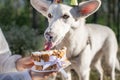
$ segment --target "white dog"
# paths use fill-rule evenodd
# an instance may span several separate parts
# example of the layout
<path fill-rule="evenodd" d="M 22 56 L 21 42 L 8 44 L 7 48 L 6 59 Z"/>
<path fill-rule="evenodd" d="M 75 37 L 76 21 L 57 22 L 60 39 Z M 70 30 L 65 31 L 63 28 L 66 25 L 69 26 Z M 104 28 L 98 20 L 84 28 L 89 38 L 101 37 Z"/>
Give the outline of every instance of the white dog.
<path fill-rule="evenodd" d="M 47 42 L 52 44 L 51 48 L 52 47 L 56 46 L 58 48 L 65 46 L 67 47 L 67 56 L 68 58 L 71 62 L 72 63 L 69 69 L 74 69 L 78 75 L 79 76 L 79 80 L 89 80 L 90 70 L 91 65 L 93 64 L 99 72 L 101 76 L 101 80 L 103 79 L 103 71 L 101 65 L 101 60 L 102 56 L 106 56 L 105 57 L 106 62 L 110 69 L 111 75 L 111 80 L 115 80 L 115 68 L 120 69 L 119 63 L 117 57 L 117 51 L 118 47 L 115 35 L 113 31 L 107 27 L 105 26 L 94 24 L 85 24 L 85 19 L 92 14 L 97 11 L 101 4 L 101 1 L 99 0 L 94 0 L 86 1 L 81 3 L 77 6 L 72 7 L 64 4 L 49 4 L 44 0 L 31 0 L 31 3 L 34 8 L 48 18 L 49 24 L 49 25 L 44 34 L 45 38 L 46 38 Z M 71 80 L 70 76 L 68 80 Z"/>

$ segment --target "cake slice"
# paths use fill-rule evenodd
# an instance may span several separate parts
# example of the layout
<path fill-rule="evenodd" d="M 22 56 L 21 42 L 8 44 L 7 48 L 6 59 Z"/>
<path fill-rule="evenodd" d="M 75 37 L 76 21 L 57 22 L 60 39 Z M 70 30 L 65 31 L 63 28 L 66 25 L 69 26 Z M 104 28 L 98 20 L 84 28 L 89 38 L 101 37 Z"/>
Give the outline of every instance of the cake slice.
<path fill-rule="evenodd" d="M 63 49 L 57 50 L 51 50 L 43 51 L 33 52 L 31 56 L 34 61 L 36 71 L 37 70 L 41 70 L 39 71 L 44 70 L 54 70 L 58 68 L 58 63 L 62 62 L 60 60 L 64 58 L 66 59 L 66 47 L 61 48 Z"/>

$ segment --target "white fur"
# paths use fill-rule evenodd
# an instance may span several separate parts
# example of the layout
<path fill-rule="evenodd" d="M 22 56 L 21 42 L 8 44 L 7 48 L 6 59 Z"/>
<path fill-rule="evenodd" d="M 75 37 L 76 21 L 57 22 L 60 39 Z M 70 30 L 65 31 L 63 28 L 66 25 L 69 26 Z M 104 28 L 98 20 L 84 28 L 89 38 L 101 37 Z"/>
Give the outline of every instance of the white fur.
<path fill-rule="evenodd" d="M 85 18 L 94 13 L 99 8 L 101 4 L 100 0 L 94 0 L 84 2 L 80 4 L 79 3 L 79 7 L 75 8 L 62 4 L 51 4 L 51 5 L 46 3 L 45 5 L 44 0 L 31 0 L 31 3 L 35 9 L 36 9 L 48 18 L 49 25 L 45 32 L 44 37 L 45 35 L 46 40 L 50 41 L 49 40 L 49 36 L 45 34 L 48 33 L 52 33 L 51 36 L 53 37 L 52 41 L 55 47 L 56 46 L 58 48 L 65 46 L 67 47 L 67 56 L 68 58 L 71 62 L 72 63 L 69 69 L 74 69 L 77 73 L 79 77 L 79 80 L 89 80 L 90 71 L 91 67 L 90 69 L 91 66 L 97 67 L 96 68 L 100 74 L 100 79 L 102 80 L 103 78 L 103 70 L 101 64 L 101 60 L 104 55 L 105 57 L 106 62 L 110 68 L 111 74 L 111 79 L 114 80 L 115 80 L 115 67 L 118 69 L 120 69 L 119 63 L 117 57 L 117 51 L 118 47 L 114 32 L 112 30 L 105 26 L 94 24 L 85 24 Z M 87 5 L 91 3 L 92 1 L 94 4 L 94 1 L 96 1 L 97 5 L 96 4 L 96 9 L 91 12 L 87 14 L 81 14 L 76 11 L 80 9 L 87 4 Z M 61 17 L 65 14 L 69 15 L 69 17 L 68 19 L 64 19 Z M 52 16 L 52 18 L 50 18 L 46 15 L 51 14 Z M 43 8 L 44 6 L 44 9 L 41 9 L 41 7 Z M 88 44 L 86 43 L 89 41 L 90 41 Z M 69 75 L 70 75 L 69 71 L 68 71 Z M 69 79 L 67 80 L 72 80 L 70 79 Z"/>

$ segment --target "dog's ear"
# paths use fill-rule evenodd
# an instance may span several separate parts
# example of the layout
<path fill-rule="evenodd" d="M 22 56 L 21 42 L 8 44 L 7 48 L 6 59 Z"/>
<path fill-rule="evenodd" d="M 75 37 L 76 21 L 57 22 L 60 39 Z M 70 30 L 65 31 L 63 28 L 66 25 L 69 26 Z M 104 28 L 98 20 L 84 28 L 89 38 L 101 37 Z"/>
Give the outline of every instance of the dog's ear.
<path fill-rule="evenodd" d="M 77 7 L 73 8 L 74 9 L 76 14 L 77 14 L 77 17 L 85 17 L 85 18 L 94 13 L 97 11 L 101 4 L 101 1 L 99 0 L 89 0 L 91 1 L 87 1 L 80 3 L 79 4 Z M 78 13 L 79 13 L 79 14 L 78 15 Z"/>
<path fill-rule="evenodd" d="M 43 14 L 46 18 L 47 16 L 47 11 L 50 5 L 50 3 L 46 0 L 30 0 L 31 4 L 38 12 L 42 13 L 42 16 Z"/>

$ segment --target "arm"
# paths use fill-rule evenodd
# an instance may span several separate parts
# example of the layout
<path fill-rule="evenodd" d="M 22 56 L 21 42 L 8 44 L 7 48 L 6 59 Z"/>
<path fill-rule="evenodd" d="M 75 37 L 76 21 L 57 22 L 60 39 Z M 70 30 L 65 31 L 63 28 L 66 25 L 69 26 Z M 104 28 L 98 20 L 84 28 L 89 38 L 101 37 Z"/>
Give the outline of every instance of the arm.
<path fill-rule="evenodd" d="M 0 73 L 12 72 L 16 72 L 17 71 L 16 66 L 16 60 L 20 58 L 22 57 L 18 55 L 13 55 L 12 57 L 11 52 L 10 50 L 7 42 L 0 28 Z"/>
<path fill-rule="evenodd" d="M 52 72 L 42 73 L 38 73 L 27 70 L 23 72 L 14 72 L 8 73 L 0 74 L 0 80 L 49 80 L 47 79 L 51 76 L 52 77 L 56 75 L 56 73 Z"/>
<path fill-rule="evenodd" d="M 8 73 L 0 74 L 0 79 L 3 80 L 31 80 L 31 78 L 28 71 L 23 71 L 25 72 L 14 72 Z"/>
<path fill-rule="evenodd" d="M 34 65 L 32 60 L 31 57 L 21 58 L 21 56 L 17 55 L 11 55 L 11 53 L 9 49 L 9 47 L 3 34 L 1 30 L 0 28 L 0 80 L 31 80 L 32 77 L 32 80 L 45 80 L 44 76 L 47 76 L 52 73 L 39 73 L 31 72 L 30 70 L 30 72 L 26 70 L 25 69 L 30 68 Z M 18 73 L 17 70 L 20 70 Z M 24 72 L 19 72 L 22 71 L 23 71 L 24 70 Z"/>

